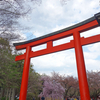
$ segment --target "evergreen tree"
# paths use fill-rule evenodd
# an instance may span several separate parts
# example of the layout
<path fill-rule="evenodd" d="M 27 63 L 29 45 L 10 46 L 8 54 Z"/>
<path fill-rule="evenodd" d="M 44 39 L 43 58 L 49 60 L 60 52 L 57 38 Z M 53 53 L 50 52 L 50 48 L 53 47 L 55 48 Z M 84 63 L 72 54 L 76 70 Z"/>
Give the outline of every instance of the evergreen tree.
<path fill-rule="evenodd" d="M 2 38 L 0 38 L 0 86 L 3 90 L 3 92 L 2 96 L 6 96 L 6 98 L 8 94 L 7 93 L 7 92 L 11 90 L 8 89 L 18 89 L 20 88 L 21 80 L 22 73 L 23 67 L 23 61 L 15 62 L 15 56 L 17 55 L 12 55 L 12 51 L 9 45 L 9 42 L 6 40 Z M 6 93 L 6 94 L 4 94 L 4 90 Z"/>

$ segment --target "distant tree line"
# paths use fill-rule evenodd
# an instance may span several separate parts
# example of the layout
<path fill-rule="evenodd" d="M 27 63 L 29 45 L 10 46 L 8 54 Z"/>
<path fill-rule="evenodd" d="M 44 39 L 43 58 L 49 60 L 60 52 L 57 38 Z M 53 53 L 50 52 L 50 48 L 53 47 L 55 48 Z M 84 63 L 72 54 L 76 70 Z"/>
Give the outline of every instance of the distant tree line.
<path fill-rule="evenodd" d="M 52 77 L 48 76 L 44 75 L 46 76 L 41 76 L 41 80 L 43 81 L 43 90 L 40 95 L 41 96 L 49 97 L 58 98 L 63 97 L 65 99 L 68 97 L 79 97 L 80 95 L 78 80 L 78 78 L 71 76 L 63 76 L 58 73 L 52 72 L 52 76 L 50 76 Z M 95 99 L 96 100 L 98 99 L 96 98 L 100 96 L 100 71 L 95 72 L 91 71 L 87 71 L 87 76 L 88 82 L 90 93 L 90 97 Z M 59 87 L 57 87 L 58 82 L 61 86 Z M 56 93 L 54 92 L 55 90 L 56 92 Z M 52 93 L 51 91 L 52 89 Z M 59 92 L 60 90 L 60 94 Z M 61 100 L 60 98 L 59 100 Z"/>

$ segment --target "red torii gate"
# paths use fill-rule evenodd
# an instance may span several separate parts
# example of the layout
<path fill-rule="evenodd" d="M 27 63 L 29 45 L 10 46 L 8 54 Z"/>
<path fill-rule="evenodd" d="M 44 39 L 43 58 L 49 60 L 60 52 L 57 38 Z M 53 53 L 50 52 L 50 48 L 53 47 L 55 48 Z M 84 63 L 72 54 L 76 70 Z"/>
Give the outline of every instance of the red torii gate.
<path fill-rule="evenodd" d="M 15 46 L 17 50 L 26 49 L 26 53 L 22 54 L 23 55 L 16 56 L 15 61 L 23 60 L 24 58 L 24 65 L 22 79 L 21 87 L 20 92 L 19 100 L 26 100 L 27 90 L 28 82 L 29 70 L 30 62 L 30 58 L 39 56 L 56 52 L 73 48 L 75 48 L 76 60 L 77 64 L 77 68 L 79 83 L 80 92 L 81 100 L 90 100 L 90 96 L 89 91 L 87 79 L 85 66 L 83 54 L 82 47 L 84 45 L 90 44 L 98 42 L 100 42 L 100 34 L 98 35 L 92 36 L 87 38 L 81 37 L 80 38 L 80 33 L 91 29 L 99 26 L 100 24 L 100 13 L 97 13 L 92 17 L 82 22 L 67 28 L 51 33 L 38 38 L 33 39 L 25 42 L 18 43 L 14 43 L 14 47 Z M 64 38 L 69 36 L 73 36 L 74 38 L 74 39 L 67 43 L 56 46 L 53 46 L 53 41 L 56 40 Z M 48 48 L 40 50 L 33 52 L 31 49 L 32 47 L 46 43 Z"/>

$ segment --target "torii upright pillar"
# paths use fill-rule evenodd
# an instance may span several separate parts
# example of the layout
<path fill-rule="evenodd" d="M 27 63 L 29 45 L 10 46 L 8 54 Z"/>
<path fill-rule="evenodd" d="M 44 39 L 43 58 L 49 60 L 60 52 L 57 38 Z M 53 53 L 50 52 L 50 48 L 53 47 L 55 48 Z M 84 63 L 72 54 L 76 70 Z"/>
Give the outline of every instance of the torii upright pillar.
<path fill-rule="evenodd" d="M 14 43 L 14 47 L 15 45 L 17 50 L 26 49 L 26 53 L 22 54 L 23 55 L 16 56 L 15 62 L 16 61 L 23 60 L 24 58 L 24 65 L 22 79 L 21 88 L 20 93 L 19 100 L 26 100 L 27 90 L 28 82 L 29 70 L 30 62 L 30 58 L 39 56 L 56 52 L 73 48 L 75 48 L 76 60 L 77 64 L 77 68 L 79 83 L 80 92 L 81 100 L 90 100 L 90 97 L 88 85 L 86 74 L 86 72 L 84 60 L 82 48 L 82 46 L 89 44 L 96 43 L 96 42 L 100 42 L 100 34 L 98 35 L 92 36 L 87 38 L 81 37 L 80 38 L 80 33 L 97 27 L 100 25 L 100 13 L 98 13 L 94 16 L 80 23 L 64 29 L 57 31 L 41 37 L 31 40 L 19 43 Z M 73 36 L 74 38 L 74 39 L 67 43 L 55 46 L 53 46 L 53 41 L 61 39 L 69 36 Z M 45 49 L 39 50 L 34 52 L 32 50 L 31 52 L 31 48 L 38 45 L 44 44 L 45 43 L 47 44 L 47 48 Z"/>
<path fill-rule="evenodd" d="M 23 71 L 22 78 L 21 86 L 20 93 L 19 100 L 26 100 L 27 91 L 28 81 L 29 74 L 30 60 L 30 56 L 29 58 L 30 54 L 31 48 L 30 46 L 27 46 L 26 51 L 25 58 Z"/>
<path fill-rule="evenodd" d="M 90 100 L 90 96 L 89 91 L 87 79 L 86 76 L 87 78 L 86 73 L 86 71 L 85 66 L 83 53 L 81 43 L 80 37 L 80 33 L 78 32 L 74 32 L 73 34 L 74 38 L 75 52 L 76 56 L 77 68 L 78 75 L 79 83 L 80 90 L 81 100 L 84 100 L 85 97 L 85 100 Z"/>

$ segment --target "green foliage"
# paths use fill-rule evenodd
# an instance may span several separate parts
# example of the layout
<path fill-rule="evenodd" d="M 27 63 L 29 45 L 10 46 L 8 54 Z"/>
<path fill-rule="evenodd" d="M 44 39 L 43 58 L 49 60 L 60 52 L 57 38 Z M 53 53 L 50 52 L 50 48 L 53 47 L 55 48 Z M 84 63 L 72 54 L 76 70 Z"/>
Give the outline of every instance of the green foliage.
<path fill-rule="evenodd" d="M 2 97 L 1 100 L 10 100 L 5 98 L 7 97 Z"/>
<path fill-rule="evenodd" d="M 15 62 L 15 56 L 17 55 L 12 55 L 12 51 L 11 49 L 8 41 L 2 38 L 0 38 L 0 87 L 4 89 L 13 88 L 14 88 L 16 89 L 16 93 L 18 96 L 20 88 L 21 80 L 22 75 L 23 67 L 24 62 L 22 61 Z M 7 94 L 3 95 L 5 94 L 2 94 L 2 98 L 3 96 L 2 100 L 5 100 L 5 97 L 4 99 L 5 95 Z"/>
<path fill-rule="evenodd" d="M 1 43 L 4 47 L 5 44 L 5 46 L 9 46 L 9 42 L 6 40 L 2 38 L 0 38 L 0 45 Z"/>
<path fill-rule="evenodd" d="M 34 93 L 27 93 L 27 100 L 32 100 L 33 98 Z"/>

